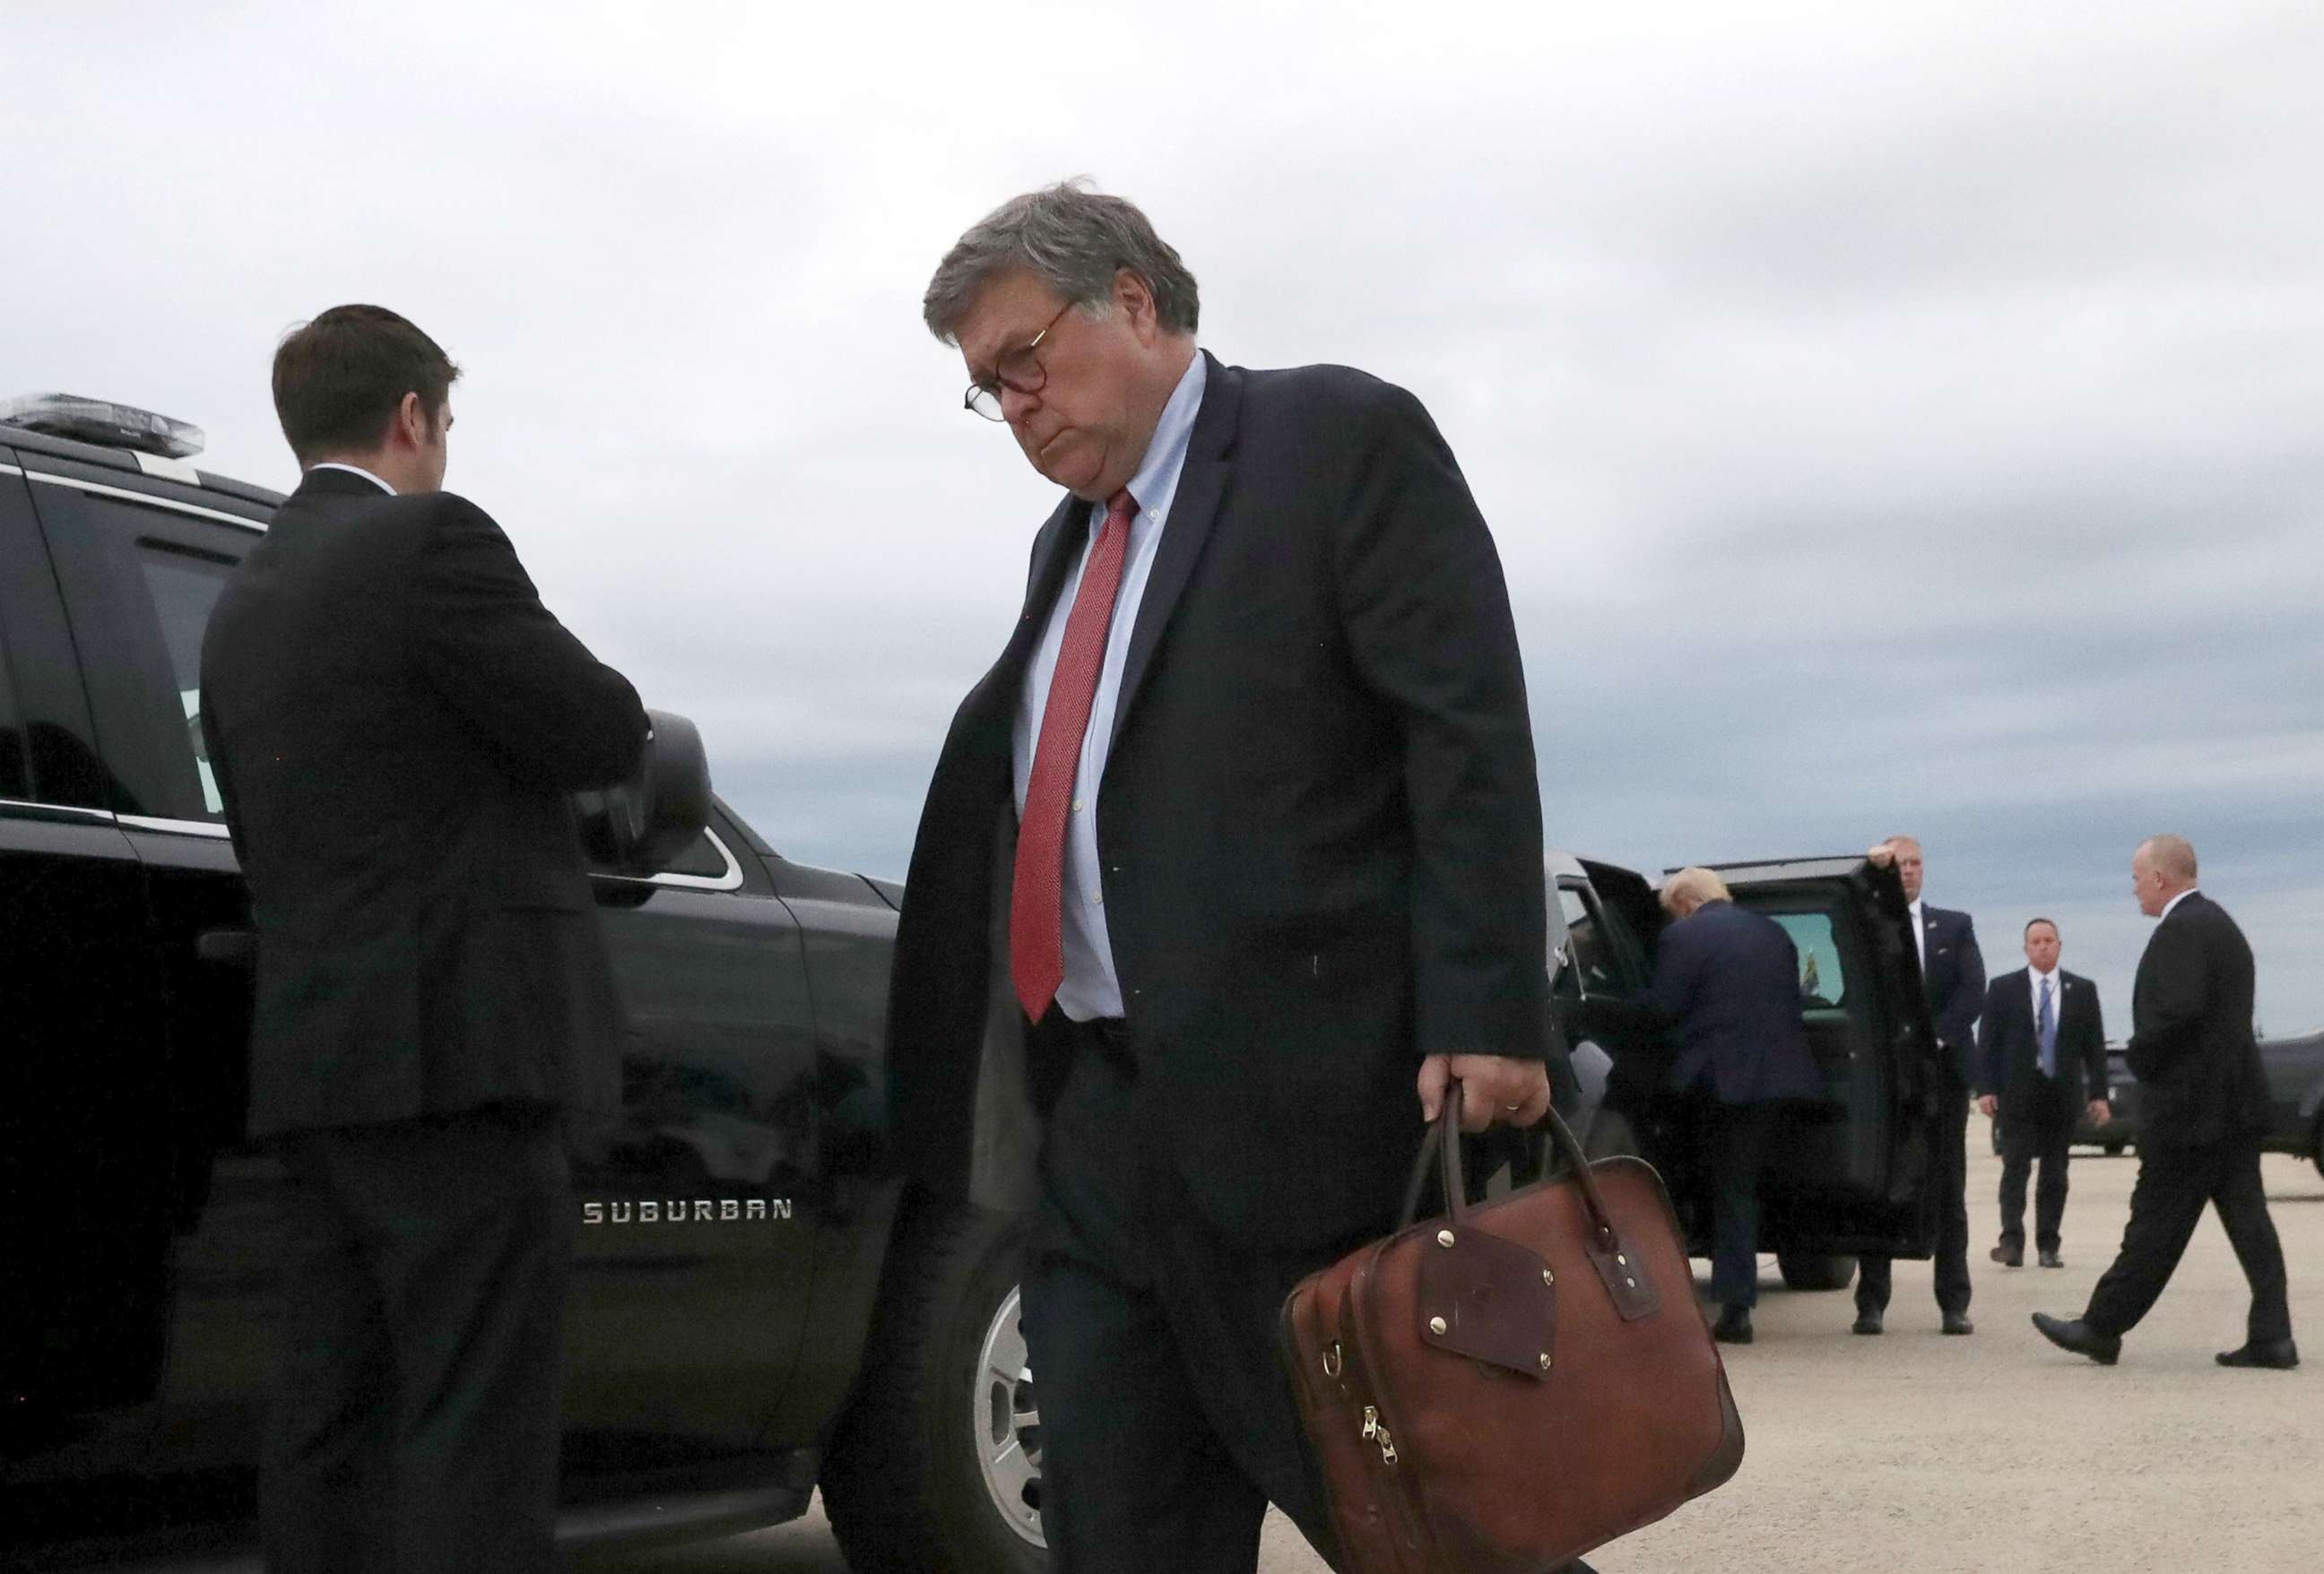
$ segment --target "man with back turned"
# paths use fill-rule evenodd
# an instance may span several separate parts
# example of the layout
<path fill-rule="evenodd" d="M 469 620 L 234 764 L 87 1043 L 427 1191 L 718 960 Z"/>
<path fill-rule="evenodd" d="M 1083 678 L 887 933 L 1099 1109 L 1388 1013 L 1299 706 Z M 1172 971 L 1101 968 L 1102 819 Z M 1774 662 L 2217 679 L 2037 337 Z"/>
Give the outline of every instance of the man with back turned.
<path fill-rule="evenodd" d="M 2118 1359 L 2122 1339 L 2160 1298 L 2208 1204 L 2215 1208 L 2253 1292 L 2245 1344 L 2215 1358 L 2224 1367 L 2289 1369 L 2299 1363 L 2290 1321 L 2285 1264 L 2263 1191 L 2258 1141 L 2267 1121 L 2266 1087 L 2254 1026 L 2255 965 L 2249 944 L 2226 910 L 2198 889 L 2195 850 L 2181 837 L 2160 834 L 2141 844 L 2133 857 L 2134 888 L 2144 915 L 2159 919 L 2134 977 L 2133 1035 L 2126 1045 L 2126 1063 L 2140 1084 L 2139 1169 L 2119 1256 L 2097 1284 L 2080 1319 L 2069 1321 L 2034 1312 L 2033 1322 L 2052 1342 L 2107 1366 Z"/>
<path fill-rule="evenodd" d="M 561 1316 L 574 1220 L 561 1113 L 614 1107 L 618 1028 L 612 981 L 567 794 L 622 780 L 639 762 L 649 726 L 636 694 L 544 608 L 505 535 L 480 508 L 443 490 L 455 366 L 420 328 L 377 306 L 339 306 L 289 335 L 275 355 L 272 387 L 283 429 L 305 474 L 220 599 L 202 649 L 202 712 L 211 760 L 252 900 L 259 957 L 251 1057 L 250 1135 L 273 1140 L 286 1170 L 280 1363 L 262 1467 L 261 1507 L 267 1562 L 275 1570 L 544 1570 L 552 1567 Z"/>

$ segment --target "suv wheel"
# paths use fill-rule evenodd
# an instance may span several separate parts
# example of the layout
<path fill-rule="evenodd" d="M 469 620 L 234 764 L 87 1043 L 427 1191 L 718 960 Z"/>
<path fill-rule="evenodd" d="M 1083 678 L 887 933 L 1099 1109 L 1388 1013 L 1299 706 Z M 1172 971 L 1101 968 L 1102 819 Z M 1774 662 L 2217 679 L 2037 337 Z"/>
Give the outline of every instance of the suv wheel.
<path fill-rule="evenodd" d="M 1792 1291 L 1835 1291 L 1846 1288 L 1853 1278 L 1858 1261 L 1850 1256 L 1830 1256 L 1789 1253 L 1778 1253 L 1778 1265 L 1784 1284 Z"/>
<path fill-rule="evenodd" d="M 1040 1473 L 1039 1420 L 1019 1322 L 1017 1279 L 1024 1234 L 1022 1220 L 961 1207 L 917 1208 L 885 1272 L 857 1394 L 839 1425 L 820 1480 L 827 1516 L 850 1568 L 897 1574 L 1037 1574 L 1047 1565 L 1038 1515 Z"/>
<path fill-rule="evenodd" d="M 2319 1110 L 2316 1126 L 2311 1135 L 2311 1159 L 2320 1176 L 2324 1176 L 2324 1110 Z"/>

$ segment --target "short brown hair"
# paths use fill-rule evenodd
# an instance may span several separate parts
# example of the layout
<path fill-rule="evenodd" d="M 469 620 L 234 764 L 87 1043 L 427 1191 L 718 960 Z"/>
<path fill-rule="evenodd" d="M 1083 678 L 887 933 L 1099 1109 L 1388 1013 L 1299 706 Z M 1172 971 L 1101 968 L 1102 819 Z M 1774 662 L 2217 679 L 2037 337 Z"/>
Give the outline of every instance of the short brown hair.
<path fill-rule="evenodd" d="M 272 365 L 272 395 L 284 436 L 302 465 L 335 451 L 366 450 L 378 445 L 406 393 L 417 394 L 432 421 L 442 410 L 460 371 L 431 338 L 403 317 L 376 305 L 351 304 L 333 307 L 287 334 L 277 348 Z"/>

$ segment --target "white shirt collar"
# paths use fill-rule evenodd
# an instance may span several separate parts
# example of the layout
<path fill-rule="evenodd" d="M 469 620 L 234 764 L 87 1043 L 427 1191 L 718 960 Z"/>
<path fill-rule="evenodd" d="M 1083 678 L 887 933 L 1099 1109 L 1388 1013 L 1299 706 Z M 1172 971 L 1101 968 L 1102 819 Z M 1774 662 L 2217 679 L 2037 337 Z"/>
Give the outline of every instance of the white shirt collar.
<path fill-rule="evenodd" d="M 371 482 L 390 496 L 398 495 L 395 488 L 379 476 L 362 467 L 341 462 L 321 462 L 309 467 L 309 471 L 326 469 L 340 470 L 355 474 Z"/>
<path fill-rule="evenodd" d="M 2189 896 L 2196 894 L 2198 888 L 2190 887 L 2186 890 L 2182 891 L 2167 901 L 2157 919 L 2168 917 L 2172 910 Z"/>
<path fill-rule="evenodd" d="M 1125 486 L 1137 504 L 1139 520 L 1152 524 L 1165 524 L 1176 490 L 1207 382 L 1206 359 L 1198 347 L 1166 404 L 1139 469 Z M 1092 506 L 1090 520 L 1093 535 L 1103 523 L 1107 505 L 1101 501 Z"/>

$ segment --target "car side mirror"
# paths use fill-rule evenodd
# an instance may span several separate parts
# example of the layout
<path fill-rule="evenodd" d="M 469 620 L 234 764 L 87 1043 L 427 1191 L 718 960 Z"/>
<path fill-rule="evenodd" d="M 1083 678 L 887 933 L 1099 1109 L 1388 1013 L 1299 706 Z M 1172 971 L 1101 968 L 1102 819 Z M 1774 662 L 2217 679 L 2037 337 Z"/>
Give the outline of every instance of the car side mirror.
<path fill-rule="evenodd" d="M 706 753 L 697 727 L 689 719 L 673 713 L 648 710 L 650 732 L 640 766 L 627 782 L 573 795 L 584 841 L 591 858 L 624 874 L 645 876 L 659 872 L 674 861 L 705 831 L 713 796 Z"/>

